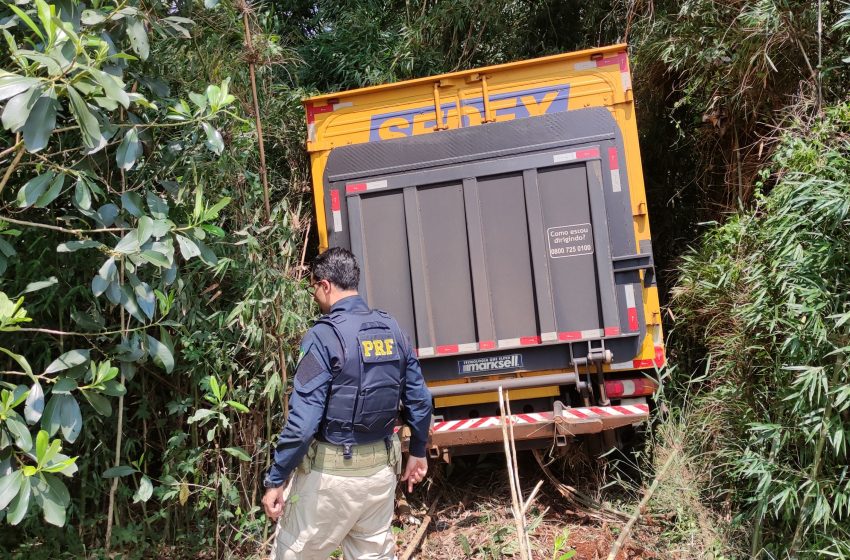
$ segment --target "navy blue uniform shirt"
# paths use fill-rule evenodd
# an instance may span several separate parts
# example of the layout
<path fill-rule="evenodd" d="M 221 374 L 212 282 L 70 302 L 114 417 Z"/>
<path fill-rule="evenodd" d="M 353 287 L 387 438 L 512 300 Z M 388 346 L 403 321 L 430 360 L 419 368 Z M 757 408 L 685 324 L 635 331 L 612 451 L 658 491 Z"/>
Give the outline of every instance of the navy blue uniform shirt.
<path fill-rule="evenodd" d="M 335 372 L 340 371 L 344 358 L 343 348 L 332 327 L 322 322 L 313 326 L 301 341 L 301 356 L 305 355 L 313 348 L 322 362 L 324 370 L 319 374 L 321 381 L 311 380 L 311 386 L 318 382 L 317 388 L 308 392 L 304 390 L 296 376 L 289 402 L 288 420 L 279 437 L 274 454 L 274 461 L 265 479 L 265 487 L 277 487 L 283 485 L 304 457 L 324 418 L 329 389 Z M 401 397 L 403 408 L 403 420 L 411 427 L 410 454 L 417 457 L 424 457 L 432 413 L 431 397 L 424 380 L 419 363 L 412 350 L 410 340 L 405 340 L 401 346 L 402 357 L 405 361 L 405 390 Z M 361 296 L 355 295 L 340 300 L 332 306 L 331 311 L 369 311 L 368 306 Z"/>

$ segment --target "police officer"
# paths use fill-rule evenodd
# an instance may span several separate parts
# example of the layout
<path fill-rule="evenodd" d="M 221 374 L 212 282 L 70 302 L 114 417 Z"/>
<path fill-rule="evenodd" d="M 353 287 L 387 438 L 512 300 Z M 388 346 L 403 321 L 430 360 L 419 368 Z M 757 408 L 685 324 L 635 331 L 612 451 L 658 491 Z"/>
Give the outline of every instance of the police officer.
<path fill-rule="evenodd" d="M 311 289 L 323 315 L 304 337 L 289 404 L 288 420 L 278 440 L 273 463 L 264 482 L 267 490 L 262 502 L 269 517 L 280 522 L 276 551 L 278 560 L 325 559 L 341 545 L 345 560 L 395 558 L 395 544 L 391 529 L 397 476 L 400 472 L 401 448 L 394 430 L 399 411 L 411 429 L 410 454 L 402 478 L 410 490 L 427 475 L 425 452 L 432 412 L 431 397 L 407 337 L 389 313 L 370 309 L 357 292 L 360 270 L 351 251 L 333 247 L 317 257 L 312 268 Z M 292 473 L 296 474 L 285 502 L 283 488 Z"/>

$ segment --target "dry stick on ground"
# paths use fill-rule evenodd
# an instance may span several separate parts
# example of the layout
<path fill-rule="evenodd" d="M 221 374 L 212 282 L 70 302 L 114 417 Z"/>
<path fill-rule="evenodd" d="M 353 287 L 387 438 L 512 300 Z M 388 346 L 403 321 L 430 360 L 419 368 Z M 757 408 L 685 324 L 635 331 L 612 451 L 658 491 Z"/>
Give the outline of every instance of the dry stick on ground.
<path fill-rule="evenodd" d="M 575 508 L 575 512 L 603 521 L 614 522 L 622 522 L 628 519 L 628 515 L 613 509 L 600 503 L 573 487 L 560 482 L 545 464 L 540 450 L 534 450 L 533 453 L 537 461 L 539 466 L 556 490 Z"/>
<path fill-rule="evenodd" d="M 442 497 L 444 490 L 441 489 L 432 502 L 421 524 L 401 558 L 401 560 L 409 560 L 419 547 L 419 545 L 423 538 L 432 519 L 435 510 Z"/>
<path fill-rule="evenodd" d="M 521 502 L 514 472 L 514 462 L 512 458 L 510 436 L 508 429 L 509 418 L 506 414 L 506 407 L 502 388 L 500 385 L 498 392 L 504 448 L 509 479 L 512 502 L 512 511 L 515 523 L 518 544 L 521 560 L 530 560 L 526 545 L 524 517 L 521 514 Z"/>
<path fill-rule="evenodd" d="M 638 505 L 634 513 L 623 528 L 612 548 L 606 560 L 615 560 L 618 553 L 625 543 L 629 536 L 633 527 L 642 514 L 643 510 L 646 506 L 668 470 L 677 454 L 677 449 L 673 450 L 658 473 L 655 479 Z"/>

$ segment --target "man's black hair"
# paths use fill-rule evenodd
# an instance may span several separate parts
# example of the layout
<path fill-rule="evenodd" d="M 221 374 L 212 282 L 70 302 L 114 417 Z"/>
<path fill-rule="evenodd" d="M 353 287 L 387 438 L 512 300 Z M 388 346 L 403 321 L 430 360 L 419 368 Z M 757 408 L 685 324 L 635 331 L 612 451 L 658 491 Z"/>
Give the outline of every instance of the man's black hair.
<path fill-rule="evenodd" d="M 312 276 L 315 281 L 327 280 L 342 290 L 356 290 L 359 284 L 360 270 L 355 257 L 349 250 L 338 247 L 333 247 L 317 256 L 313 262 L 312 269 Z"/>

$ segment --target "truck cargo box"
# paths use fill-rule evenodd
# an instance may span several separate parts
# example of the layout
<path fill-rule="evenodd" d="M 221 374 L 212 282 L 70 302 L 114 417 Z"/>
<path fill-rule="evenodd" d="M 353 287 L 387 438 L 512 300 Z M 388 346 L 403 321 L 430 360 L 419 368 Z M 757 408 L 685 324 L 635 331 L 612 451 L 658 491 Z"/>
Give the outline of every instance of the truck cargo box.
<path fill-rule="evenodd" d="M 305 101 L 320 245 L 351 248 L 362 266 L 360 290 L 371 306 L 390 311 L 410 335 L 444 422 L 493 415 L 496 385 L 508 388 L 527 413 L 543 412 L 551 425 L 562 400 L 577 400 L 584 406 L 646 406 L 626 399 L 643 397 L 656 388 L 641 371 L 663 365 L 664 353 L 628 62 L 624 44 L 316 97 Z M 642 408 L 619 410 L 620 420 L 606 427 L 617 427 L 647 416 Z"/>

